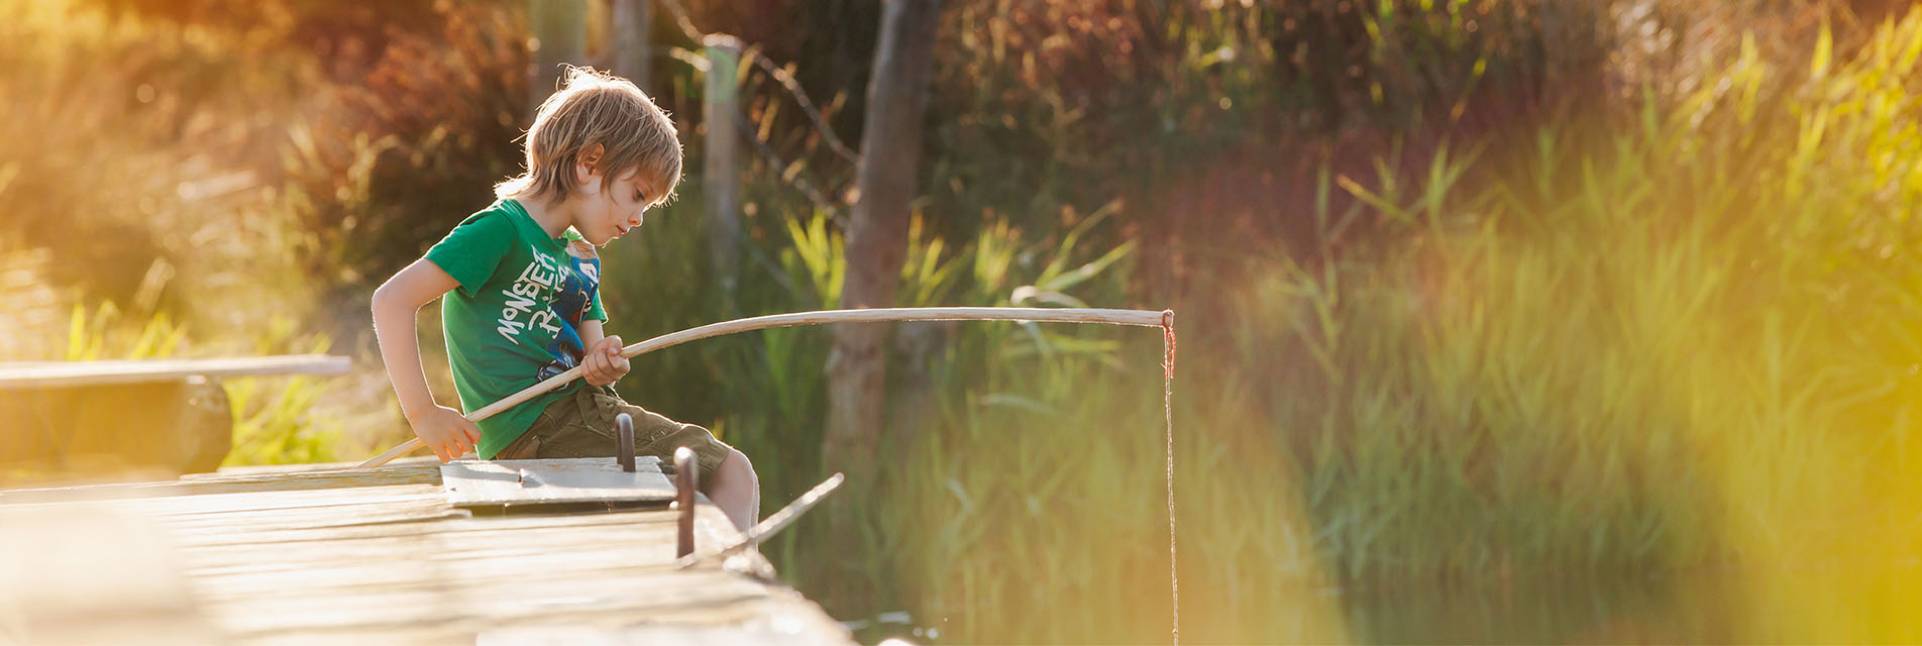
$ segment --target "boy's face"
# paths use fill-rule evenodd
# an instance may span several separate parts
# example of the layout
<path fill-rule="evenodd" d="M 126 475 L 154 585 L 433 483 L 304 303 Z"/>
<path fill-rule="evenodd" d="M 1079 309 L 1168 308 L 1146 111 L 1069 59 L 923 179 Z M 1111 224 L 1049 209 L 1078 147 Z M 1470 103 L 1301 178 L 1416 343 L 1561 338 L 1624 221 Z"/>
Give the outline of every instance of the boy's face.
<path fill-rule="evenodd" d="M 659 183 L 650 181 L 637 170 L 631 170 L 610 180 L 597 172 L 589 171 L 580 184 L 574 226 L 586 240 L 596 246 L 602 246 L 642 225 L 644 211 L 661 200 L 663 196 L 656 187 Z"/>

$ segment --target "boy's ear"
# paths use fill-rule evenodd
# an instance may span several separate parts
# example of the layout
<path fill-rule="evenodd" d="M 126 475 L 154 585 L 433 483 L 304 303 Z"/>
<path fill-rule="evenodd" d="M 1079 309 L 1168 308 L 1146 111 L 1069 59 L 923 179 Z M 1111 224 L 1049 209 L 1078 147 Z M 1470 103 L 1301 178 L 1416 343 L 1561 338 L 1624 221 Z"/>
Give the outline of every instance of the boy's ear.
<path fill-rule="evenodd" d="M 600 173 L 600 164 L 605 153 L 605 147 L 598 142 L 582 150 L 577 159 L 576 169 L 579 182 L 585 185 L 591 177 Z"/>

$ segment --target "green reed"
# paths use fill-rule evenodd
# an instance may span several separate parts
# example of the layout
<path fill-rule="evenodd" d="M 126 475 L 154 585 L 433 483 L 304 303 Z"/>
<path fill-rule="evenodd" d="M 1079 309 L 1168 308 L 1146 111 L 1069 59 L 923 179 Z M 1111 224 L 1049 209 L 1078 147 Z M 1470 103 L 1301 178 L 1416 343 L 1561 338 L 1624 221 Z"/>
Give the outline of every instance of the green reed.
<path fill-rule="evenodd" d="M 1665 581 L 1733 567 L 1761 569 L 1736 633 L 1769 638 L 1831 634 L 1779 563 L 1818 564 L 1845 577 L 1913 559 L 1916 400 L 1922 273 L 1913 261 L 1921 142 L 1911 93 L 1922 21 L 1886 24 L 1847 61 L 1830 60 L 1827 36 L 1806 63 L 1762 61 L 1751 44 L 1672 109 L 1651 103 L 1596 138 L 1585 121 L 1542 129 L 1532 148 L 1437 156 L 1426 176 L 1332 178 L 1393 227 L 1387 243 L 1311 263 L 1258 258 L 1253 282 L 1231 285 L 1229 316 L 1182 319 L 1198 339 L 1177 383 L 1178 483 L 1189 635 L 1220 640 L 1326 640 L 1348 634 L 1334 589 L 1453 589 L 1532 579 Z M 1167 615 L 1153 343 L 1094 332 L 1066 336 L 1105 345 L 1106 362 L 1059 353 L 1006 328 L 961 331 L 951 365 L 936 423 L 884 476 L 893 486 L 872 508 L 879 537 L 869 552 L 874 572 L 891 572 L 915 621 L 967 640 L 1141 640 L 1165 634 Z M 1852 588 L 1844 595 L 1890 608 L 1918 597 L 1914 586 Z M 1847 634 L 1886 639 L 1915 629 L 1887 618 L 1848 626 Z"/>

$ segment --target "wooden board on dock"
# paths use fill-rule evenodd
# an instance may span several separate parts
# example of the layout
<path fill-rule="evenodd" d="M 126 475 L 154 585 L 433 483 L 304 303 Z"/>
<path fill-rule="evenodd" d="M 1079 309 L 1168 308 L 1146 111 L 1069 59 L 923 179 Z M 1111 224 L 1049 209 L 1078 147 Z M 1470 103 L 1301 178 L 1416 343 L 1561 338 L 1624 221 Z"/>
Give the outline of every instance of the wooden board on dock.
<path fill-rule="evenodd" d="M 635 472 L 624 472 L 614 458 L 565 458 L 491 461 L 474 459 L 464 459 L 441 465 L 442 482 L 450 503 L 457 507 L 606 502 L 674 501 L 676 489 L 661 472 L 659 457 L 637 456 Z"/>
<path fill-rule="evenodd" d="M 709 563 L 685 570 L 675 567 L 675 513 L 659 503 L 620 509 L 478 513 L 451 505 L 432 459 L 414 459 L 367 471 L 330 466 L 240 470 L 161 483 L 0 491 L 0 524 L 8 527 L 0 556 L 0 582 L 51 582 L 46 589 L 0 591 L 0 634 L 33 643 L 124 641 L 245 642 L 281 641 L 474 642 L 477 638 L 546 641 L 628 642 L 686 638 L 722 643 L 849 643 L 849 633 L 811 602 L 778 583 Z M 703 500 L 697 508 L 697 546 L 718 545 L 740 538 L 721 512 Z M 759 555 L 747 555 L 749 570 L 769 569 Z"/>

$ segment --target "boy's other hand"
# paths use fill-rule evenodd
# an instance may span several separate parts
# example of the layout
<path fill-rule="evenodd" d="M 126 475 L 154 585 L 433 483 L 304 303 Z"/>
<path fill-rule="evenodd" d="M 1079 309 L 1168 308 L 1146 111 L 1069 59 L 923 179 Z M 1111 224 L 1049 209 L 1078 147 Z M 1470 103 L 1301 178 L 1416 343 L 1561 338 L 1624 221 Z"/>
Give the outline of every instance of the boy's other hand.
<path fill-rule="evenodd" d="M 622 355 L 623 346 L 621 338 L 615 334 L 603 338 L 585 353 L 582 363 L 584 379 L 591 385 L 597 387 L 613 383 L 627 374 L 630 368 L 629 359 Z"/>
<path fill-rule="evenodd" d="M 452 408 L 438 405 L 423 412 L 418 416 L 408 418 L 415 433 L 436 455 L 442 463 L 447 463 L 473 450 L 481 436 L 477 425 Z"/>

